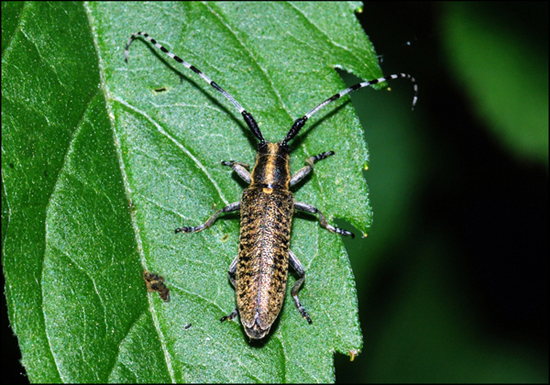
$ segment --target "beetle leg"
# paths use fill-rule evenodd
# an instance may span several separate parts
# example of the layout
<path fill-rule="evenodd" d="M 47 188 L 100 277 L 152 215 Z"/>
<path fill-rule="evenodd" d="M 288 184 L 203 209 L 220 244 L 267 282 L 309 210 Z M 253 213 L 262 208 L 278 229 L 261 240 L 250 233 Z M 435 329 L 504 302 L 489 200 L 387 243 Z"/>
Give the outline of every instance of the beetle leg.
<path fill-rule="evenodd" d="M 232 203 L 217 211 L 203 224 L 195 227 L 183 227 L 175 229 L 176 234 L 180 232 L 187 233 L 194 233 L 202 230 L 209 227 L 214 223 L 218 216 L 222 213 L 238 211 L 240 208 L 240 201 Z"/>
<path fill-rule="evenodd" d="M 300 202 L 295 202 L 293 207 L 297 210 L 303 211 L 314 214 L 319 214 L 319 220 L 321 227 L 325 228 L 330 231 L 344 236 L 351 236 L 353 239 L 355 235 L 349 231 L 343 229 L 337 228 L 333 226 L 328 224 L 325 217 L 322 212 L 312 205 L 307 204 Z"/>
<path fill-rule="evenodd" d="M 313 170 L 313 166 L 315 162 L 326 158 L 332 155 L 334 155 L 334 151 L 325 152 L 308 158 L 306 160 L 307 165 L 295 173 L 290 180 L 290 186 L 294 185 L 300 181 L 305 177 Z"/>
<path fill-rule="evenodd" d="M 222 165 L 228 166 L 232 168 L 243 180 L 249 184 L 251 183 L 251 176 L 249 171 L 250 167 L 249 165 L 244 163 L 232 161 L 222 161 Z"/>
<path fill-rule="evenodd" d="M 305 279 L 305 271 L 301 263 L 293 252 L 289 249 L 289 262 L 290 264 L 296 272 L 298 274 L 299 278 L 294 285 L 291 290 L 291 294 L 297 307 L 300 312 L 302 317 L 306 319 L 309 324 L 313 323 L 309 315 L 305 309 L 300 302 L 298 296 L 298 292 L 302 285 Z"/>
<path fill-rule="evenodd" d="M 238 310 L 236 309 L 228 315 L 225 316 L 220 319 L 221 322 L 227 321 L 225 320 L 231 321 L 236 317 L 238 316 Z"/>
<path fill-rule="evenodd" d="M 236 273 L 238 260 L 238 256 L 236 257 L 235 257 L 230 266 L 228 270 L 229 278 L 234 288 L 236 288 L 237 284 L 236 283 Z"/>
<path fill-rule="evenodd" d="M 236 257 L 235 257 L 230 266 L 228 270 L 229 278 L 234 288 L 235 286 L 236 288 L 236 273 L 238 260 L 238 256 Z M 235 309 L 233 312 L 228 315 L 221 318 L 220 321 L 223 322 L 227 320 L 231 321 L 232 320 L 238 315 L 238 309 Z"/>

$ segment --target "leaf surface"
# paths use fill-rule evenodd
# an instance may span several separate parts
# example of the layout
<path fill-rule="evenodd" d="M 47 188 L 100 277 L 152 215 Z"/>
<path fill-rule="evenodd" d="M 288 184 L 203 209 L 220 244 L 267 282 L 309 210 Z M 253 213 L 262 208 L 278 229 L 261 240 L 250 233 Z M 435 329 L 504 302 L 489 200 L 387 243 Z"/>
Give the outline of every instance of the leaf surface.
<path fill-rule="evenodd" d="M 254 164 L 256 142 L 234 107 L 197 75 L 171 60 L 143 39 L 132 43 L 128 65 L 124 61 L 124 45 L 131 34 L 142 30 L 211 77 L 254 115 L 267 140 L 282 140 L 294 120 L 345 87 L 334 69 L 339 66 L 367 80 L 381 76 L 372 48 L 353 14 L 357 3 L 105 3 L 73 4 L 29 3 L 3 11 L 3 20 L 12 20 L 10 33 L 2 38 L 3 200 L 3 262 L 11 325 L 20 342 L 25 367 L 32 382 L 333 382 L 333 352 L 360 351 L 362 344 L 354 279 L 341 238 L 319 227 L 316 216 L 296 214 L 290 246 L 306 268 L 306 283 L 299 295 L 314 321 L 311 326 L 300 317 L 288 293 L 285 305 L 267 340 L 249 343 L 238 321 L 220 324 L 219 319 L 233 310 L 236 300 L 226 272 L 238 249 L 238 214 L 224 215 L 211 228 L 196 234 L 173 234 L 173 228 L 203 223 L 213 211 L 239 199 L 245 184 L 220 162 L 231 159 Z M 332 221 L 335 217 L 347 220 L 365 234 L 372 222 L 367 188 L 361 172 L 369 159 L 359 124 L 347 97 L 316 113 L 292 144 L 292 170 L 301 168 L 306 157 L 334 149 L 336 155 L 318 163 L 313 174 L 295 189 L 296 200 L 315 205 Z M 142 277 L 144 269 L 164 276 L 171 291 L 171 302 L 163 303 L 156 293 L 147 294 Z"/>

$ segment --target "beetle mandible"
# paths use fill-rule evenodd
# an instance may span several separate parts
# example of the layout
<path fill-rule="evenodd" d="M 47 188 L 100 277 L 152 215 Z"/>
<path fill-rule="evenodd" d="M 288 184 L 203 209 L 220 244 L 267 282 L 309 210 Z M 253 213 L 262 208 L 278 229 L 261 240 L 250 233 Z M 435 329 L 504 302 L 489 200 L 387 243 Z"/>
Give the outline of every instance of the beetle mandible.
<path fill-rule="evenodd" d="M 234 161 L 223 161 L 222 165 L 230 167 L 250 186 L 244 190 L 240 201 L 232 203 L 217 211 L 203 224 L 193 227 L 182 227 L 175 229 L 175 233 L 194 233 L 210 227 L 222 213 L 241 211 L 240 228 L 239 251 L 228 270 L 230 280 L 236 291 L 237 308 L 230 314 L 221 318 L 221 321 L 231 320 L 238 315 L 247 335 L 252 339 L 262 339 L 268 334 L 272 325 L 280 313 L 285 297 L 288 268 L 289 263 L 299 276 L 291 290 L 291 294 L 298 309 L 303 317 L 311 324 L 311 318 L 300 302 L 298 292 L 305 279 L 305 270 L 296 256 L 289 248 L 290 236 L 294 209 L 318 215 L 320 226 L 336 234 L 354 237 L 353 233 L 328 224 L 322 212 L 312 205 L 295 201 L 290 188 L 306 177 L 313 169 L 314 163 L 335 154 L 331 150 L 306 159 L 306 166 L 291 176 L 289 165 L 289 143 L 300 131 L 308 119 L 320 109 L 350 92 L 378 83 L 398 78 L 407 78 L 412 81 L 414 89 L 413 108 L 417 100 L 417 86 L 414 78 L 407 74 L 400 73 L 357 84 L 332 96 L 295 121 L 284 139 L 279 143 L 272 143 L 265 140 L 254 118 L 229 94 L 202 72 L 165 48 L 146 33 L 138 32 L 130 36 L 125 49 L 125 59 L 127 63 L 129 46 L 136 37 L 143 37 L 174 60 L 193 71 L 228 99 L 238 110 L 249 128 L 259 141 L 256 162 L 252 169 L 246 164 Z"/>

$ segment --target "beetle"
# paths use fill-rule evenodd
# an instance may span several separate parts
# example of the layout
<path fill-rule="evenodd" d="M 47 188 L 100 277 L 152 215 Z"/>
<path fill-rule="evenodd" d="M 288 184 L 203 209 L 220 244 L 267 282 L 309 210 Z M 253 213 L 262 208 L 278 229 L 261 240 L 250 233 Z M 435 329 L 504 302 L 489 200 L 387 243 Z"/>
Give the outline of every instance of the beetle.
<path fill-rule="evenodd" d="M 290 189 L 312 172 L 314 163 L 334 155 L 333 151 L 324 152 L 306 159 L 306 165 L 291 176 L 289 162 L 289 143 L 300 131 L 310 117 L 325 106 L 350 92 L 378 83 L 399 78 L 407 78 L 412 81 L 415 93 L 413 100 L 413 109 L 417 99 L 417 86 L 414 78 L 407 74 L 400 73 L 356 84 L 332 96 L 295 121 L 282 141 L 274 143 L 265 140 L 259 127 L 252 115 L 243 108 L 239 102 L 202 72 L 171 52 L 146 33 L 133 33 L 125 46 L 125 59 L 127 63 L 129 47 L 133 40 L 139 37 L 143 37 L 171 58 L 193 71 L 231 102 L 242 116 L 248 127 L 259 141 L 255 164 L 251 169 L 249 165 L 235 161 L 223 161 L 222 165 L 231 167 L 239 177 L 249 184 L 242 194 L 241 200 L 230 204 L 217 211 L 204 223 L 197 226 L 175 228 L 175 233 L 195 233 L 212 226 L 220 214 L 240 211 L 240 228 L 239 251 L 228 270 L 230 281 L 235 289 L 237 306 L 233 312 L 221 318 L 221 321 L 232 320 L 238 315 L 248 337 L 252 339 L 262 339 L 267 335 L 280 312 L 285 298 L 288 269 L 289 265 L 297 272 L 298 278 L 291 290 L 291 295 L 302 317 L 311 324 L 312 320 L 298 298 L 298 293 L 305 279 L 305 269 L 289 246 L 293 215 L 296 210 L 318 215 L 320 226 L 336 234 L 354 237 L 352 232 L 329 225 L 323 213 L 313 205 L 295 201 L 294 196 Z"/>

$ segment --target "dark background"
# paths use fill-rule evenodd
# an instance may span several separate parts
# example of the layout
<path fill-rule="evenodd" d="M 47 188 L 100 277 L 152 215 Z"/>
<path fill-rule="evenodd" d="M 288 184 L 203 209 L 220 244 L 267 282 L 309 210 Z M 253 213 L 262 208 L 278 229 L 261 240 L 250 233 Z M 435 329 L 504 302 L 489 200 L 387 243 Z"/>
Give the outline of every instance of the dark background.
<path fill-rule="evenodd" d="M 358 17 L 380 56 L 383 73 L 406 72 L 415 76 L 420 86 L 418 107 L 411 113 L 412 90 L 406 80 L 391 82 L 392 92 L 365 90 L 353 94 L 353 102 L 360 115 L 371 154 L 370 170 L 365 173 L 371 192 L 375 221 L 368 238 L 346 242 L 357 280 L 364 345 L 362 353 L 352 362 L 345 356 L 336 353 L 336 381 L 344 382 L 548 382 L 548 162 L 526 160 L 511 153 L 487 126 L 458 76 L 452 69 L 443 47 L 442 21 L 449 5 L 437 3 L 367 3 Z M 484 5 L 480 12 L 504 20 L 511 31 L 520 31 L 529 42 L 541 47 L 540 52 L 533 52 L 533 60 L 548 60 L 548 3 L 491 3 Z M 5 296 L 2 300 L 2 378 L 9 383 L 25 382 L 17 342 L 7 322 Z M 349 85 L 355 80 L 343 74 Z"/>
<path fill-rule="evenodd" d="M 364 90 L 351 95 L 361 120 L 371 155 L 370 167 L 365 176 L 369 185 L 374 212 L 374 224 L 367 239 L 346 242 L 357 281 L 364 345 L 362 353 L 352 363 L 347 356 L 336 355 L 336 382 L 548 382 L 548 157 L 544 162 L 525 159 L 512 153 L 489 127 L 477 108 L 464 82 L 453 69 L 445 50 L 444 22 L 452 8 L 443 3 L 368 3 L 358 17 L 380 57 L 383 74 L 405 72 L 415 76 L 419 85 L 419 103 L 411 113 L 412 87 L 405 79 L 388 83 L 393 92 Z M 532 52 L 531 60 L 548 62 L 548 3 L 491 3 L 468 3 L 479 17 L 470 21 L 491 29 L 490 19 L 541 50 Z M 344 74 L 344 78 L 350 86 L 358 80 Z"/>

